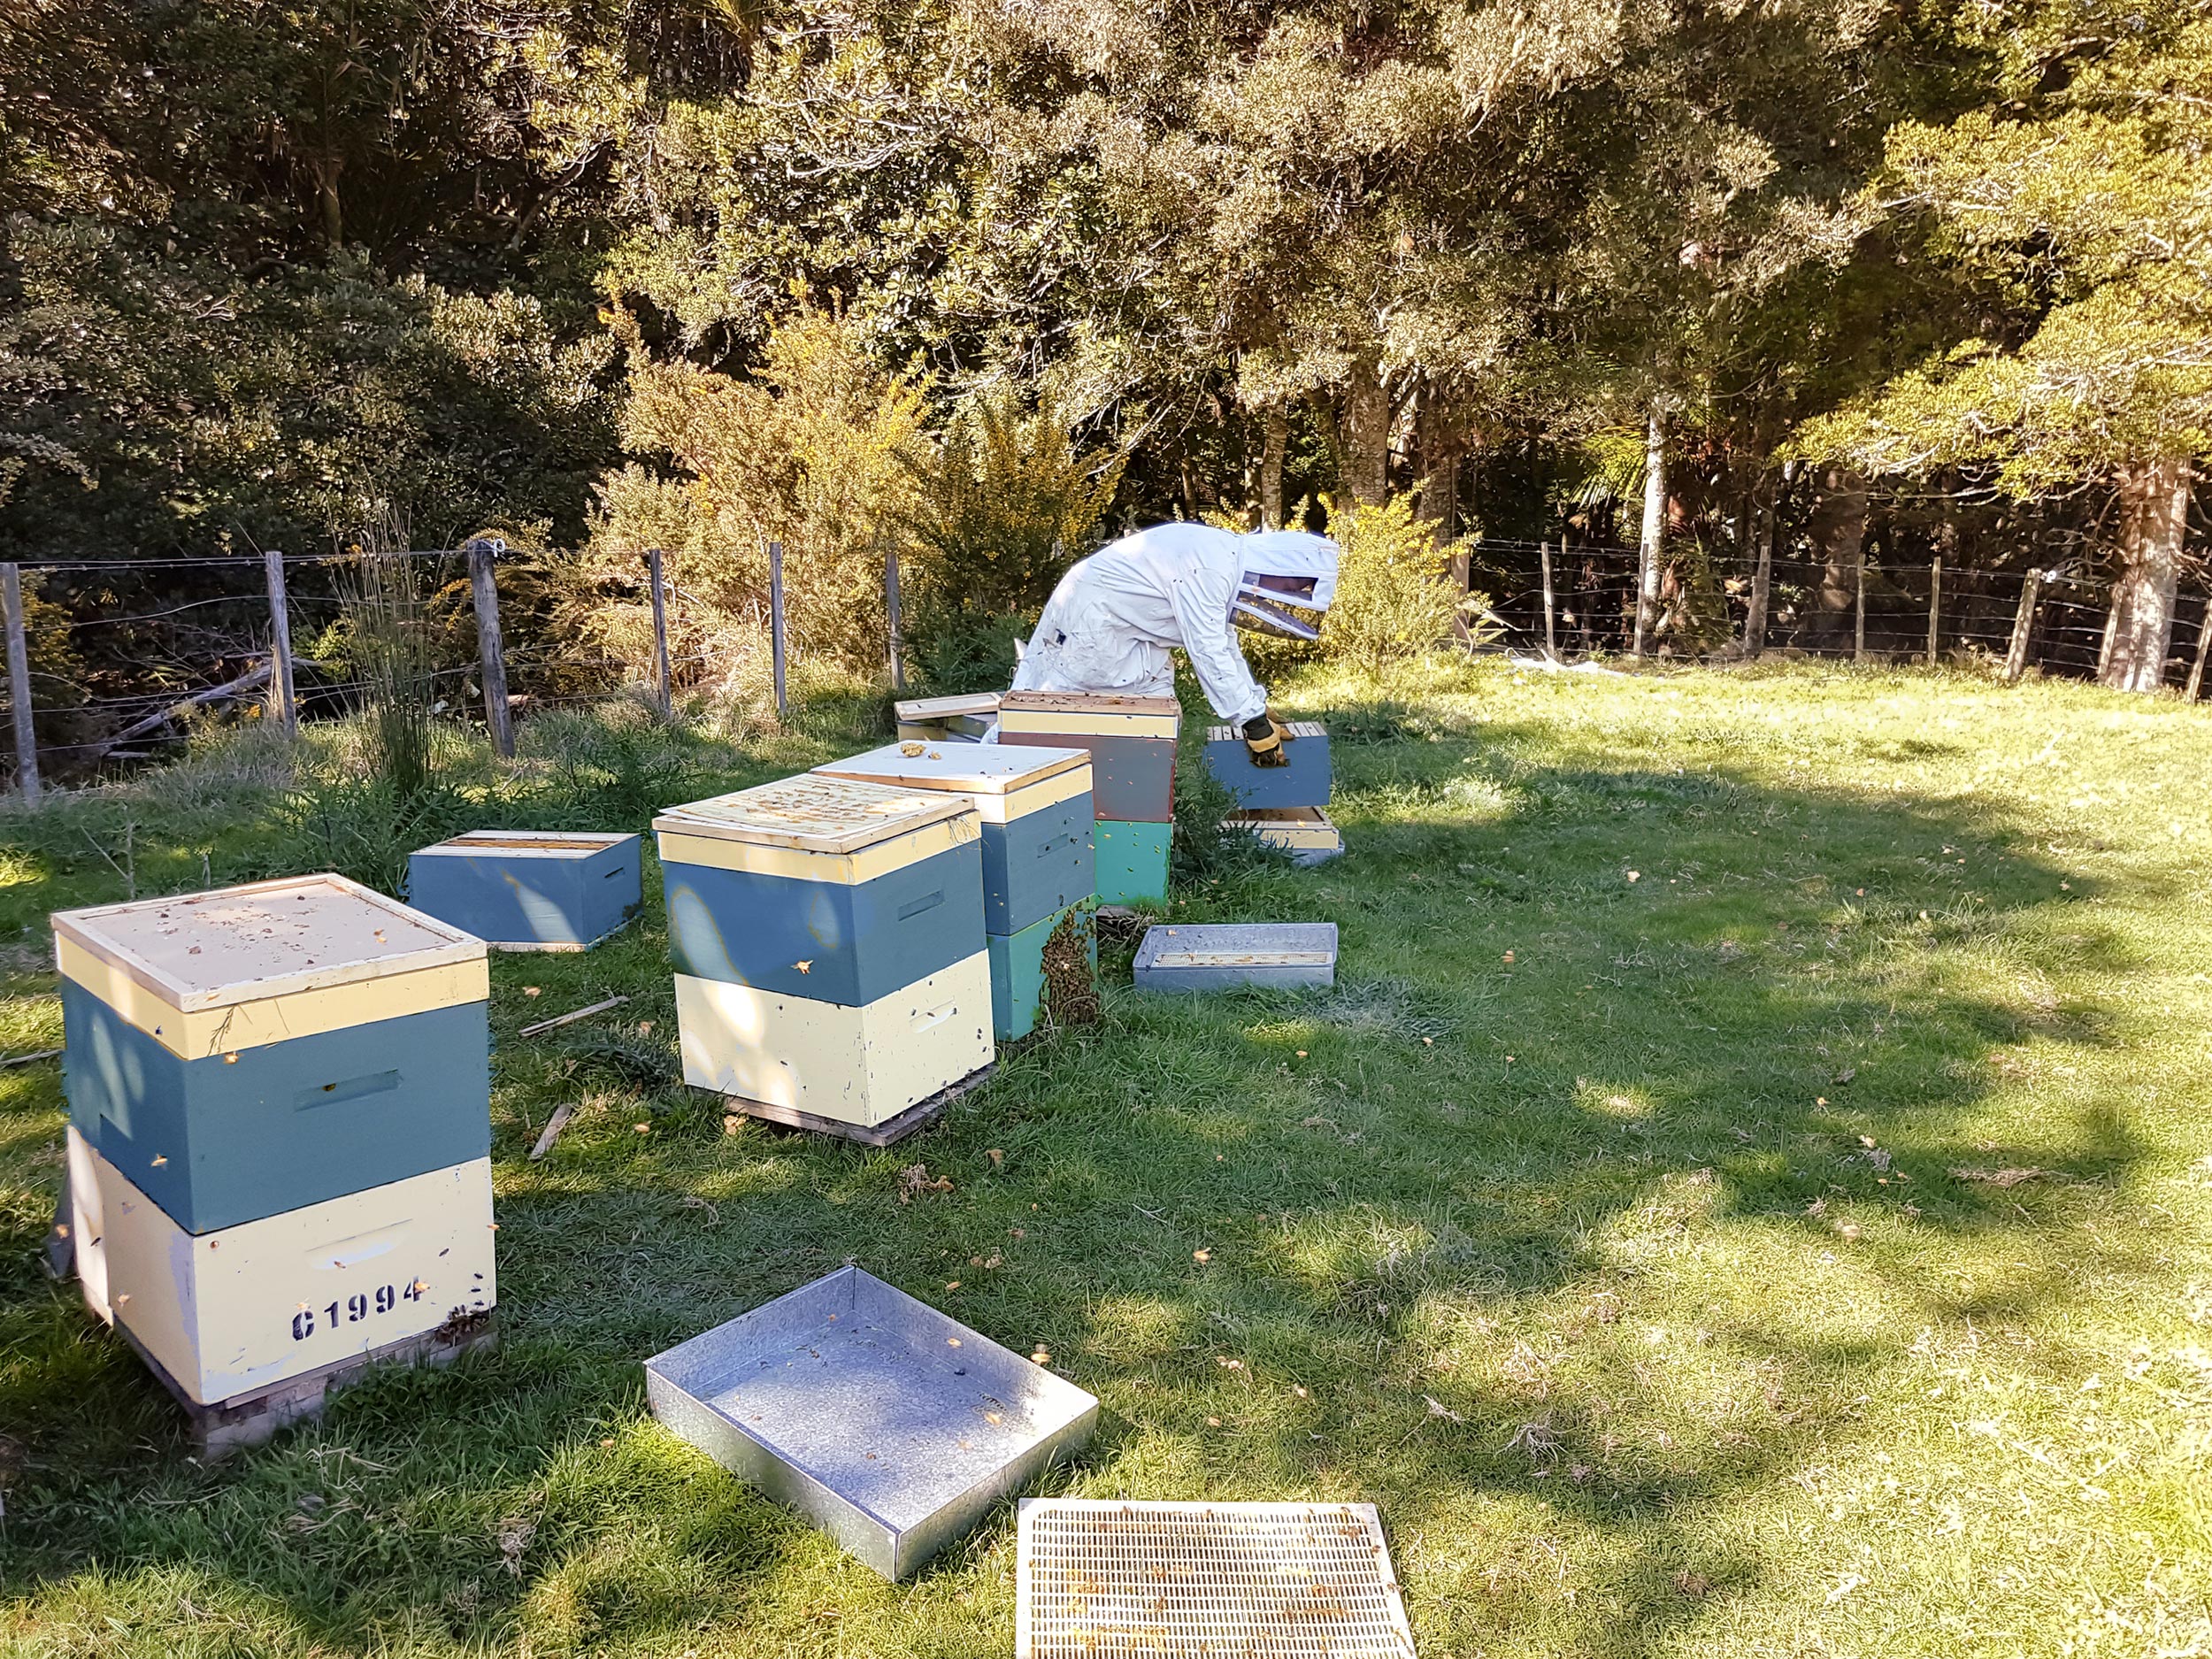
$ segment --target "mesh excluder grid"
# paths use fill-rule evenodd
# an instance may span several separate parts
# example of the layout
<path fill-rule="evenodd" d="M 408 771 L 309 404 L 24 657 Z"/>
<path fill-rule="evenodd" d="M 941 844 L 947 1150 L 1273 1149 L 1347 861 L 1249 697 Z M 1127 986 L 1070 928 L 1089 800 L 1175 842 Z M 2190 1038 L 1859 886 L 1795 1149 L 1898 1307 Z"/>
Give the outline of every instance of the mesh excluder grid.
<path fill-rule="evenodd" d="M 1134 1502 L 1107 1500 L 1047 1500 L 1024 1502 L 1019 1516 L 1018 1659 L 1408 1659 L 1415 1651 L 1376 1510 L 1366 1504 Z"/>

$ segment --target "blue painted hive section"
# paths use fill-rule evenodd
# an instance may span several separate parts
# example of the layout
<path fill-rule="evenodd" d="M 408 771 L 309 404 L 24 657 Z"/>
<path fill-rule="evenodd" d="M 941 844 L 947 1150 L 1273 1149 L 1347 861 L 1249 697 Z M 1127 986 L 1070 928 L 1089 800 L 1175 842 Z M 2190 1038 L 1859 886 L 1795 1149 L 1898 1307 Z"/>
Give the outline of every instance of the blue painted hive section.
<path fill-rule="evenodd" d="M 577 836 L 488 832 L 459 837 L 410 856 L 407 898 L 411 906 L 495 945 L 514 949 L 582 949 L 621 928 L 641 907 L 641 839 L 634 834 Z"/>
<path fill-rule="evenodd" d="M 61 984 L 65 1030 L 64 1086 L 73 1124 L 89 1143 L 189 1234 L 208 1233 L 485 1156 L 488 1151 L 489 1039 L 486 1003 L 479 1000 L 188 1060 L 178 1056 L 73 979 Z"/>
<path fill-rule="evenodd" d="M 1209 731 L 1205 751 L 1210 772 L 1235 798 L 1240 807 L 1273 809 L 1326 807 L 1331 796 L 1333 772 L 1327 733 L 1318 723 L 1297 722 L 1287 726 L 1292 736 L 1282 747 L 1289 764 L 1268 769 L 1253 765 L 1242 738 L 1230 726 L 1214 726 Z"/>
<path fill-rule="evenodd" d="M 663 864 L 671 952 L 678 973 L 855 1007 L 866 1005 L 973 956 L 984 948 L 981 842 L 972 839 L 854 885 L 671 861 Z"/>
<path fill-rule="evenodd" d="M 1010 936 L 1095 892 L 1092 796 L 1087 791 L 999 825 L 986 821 L 980 828 L 985 928 L 989 934 Z"/>

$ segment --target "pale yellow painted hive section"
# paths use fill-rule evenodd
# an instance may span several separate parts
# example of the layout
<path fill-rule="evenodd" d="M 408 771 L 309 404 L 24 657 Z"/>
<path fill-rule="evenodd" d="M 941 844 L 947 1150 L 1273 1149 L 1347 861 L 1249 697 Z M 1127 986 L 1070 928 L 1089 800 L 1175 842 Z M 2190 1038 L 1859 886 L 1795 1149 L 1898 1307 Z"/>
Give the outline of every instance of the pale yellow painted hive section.
<path fill-rule="evenodd" d="M 663 864 L 687 864 L 834 884 L 856 885 L 979 838 L 980 819 L 965 800 L 950 800 L 946 803 L 956 810 L 951 816 L 843 854 L 729 840 L 697 833 L 682 822 L 665 816 L 656 820 L 657 847 Z"/>
<path fill-rule="evenodd" d="M 483 941 L 339 875 L 324 874 L 54 914 L 51 920 L 58 941 L 73 942 L 84 955 L 107 963 L 161 999 L 186 1012 L 262 1000 L 290 993 L 358 984 L 439 965 L 484 958 Z"/>
<path fill-rule="evenodd" d="M 1340 831 L 1320 809 L 1308 808 L 1293 809 L 1267 809 L 1225 819 L 1224 828 L 1248 831 L 1264 842 L 1288 850 L 1340 850 L 1343 842 Z"/>
<path fill-rule="evenodd" d="M 496 1304 L 490 1160 L 480 1159 L 202 1235 L 188 1235 L 72 1129 L 68 1151 L 80 1268 L 88 1304 L 126 1329 L 191 1398 L 204 1404 L 221 1402 L 435 1329 L 455 1314 L 486 1311 Z"/>
<path fill-rule="evenodd" d="M 181 1010 L 117 965 L 93 956 L 66 935 L 57 935 L 58 971 L 171 1051 L 185 1059 L 196 1059 L 489 998 L 488 966 L 482 956 L 377 979 L 282 994 L 257 1001 Z"/>
<path fill-rule="evenodd" d="M 994 1051 L 987 952 L 978 954 L 865 1006 L 855 1008 L 682 975 L 674 976 L 684 1077 L 690 1086 L 871 1128 L 991 1063 Z"/>
<path fill-rule="evenodd" d="M 1057 710 L 1002 710 L 999 720 L 1002 733 L 1079 736 L 1107 736 L 1137 738 L 1175 738 L 1179 729 L 1179 715 Z"/>

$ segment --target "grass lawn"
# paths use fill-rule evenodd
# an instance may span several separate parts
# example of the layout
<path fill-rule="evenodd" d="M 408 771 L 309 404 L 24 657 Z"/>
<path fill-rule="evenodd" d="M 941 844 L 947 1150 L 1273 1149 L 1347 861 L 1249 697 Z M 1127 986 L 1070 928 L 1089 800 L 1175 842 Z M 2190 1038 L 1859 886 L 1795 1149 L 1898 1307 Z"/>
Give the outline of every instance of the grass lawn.
<path fill-rule="evenodd" d="M 1321 677 L 1290 686 L 1282 708 L 1334 723 L 1344 860 L 1314 872 L 1233 866 L 1192 879 L 1176 916 L 1340 922 L 1340 982 L 1330 996 L 1141 1000 L 1111 956 L 1105 1023 L 1026 1045 L 936 1131 L 879 1153 L 741 1125 L 673 1085 L 673 1008 L 658 914 L 588 956 L 494 958 L 495 1133 L 503 1349 L 442 1374 L 390 1374 L 342 1394 L 325 1423 L 212 1469 L 183 1455 L 172 1409 L 126 1350 L 35 1265 L 60 1166 L 63 1109 L 51 1062 L 0 1072 L 0 1651 L 63 1655 L 970 1655 L 1011 1651 L 1014 1547 L 1010 1505 L 909 1585 L 888 1586 L 657 1428 L 644 1409 L 642 1357 L 851 1259 L 1101 1395 L 1102 1432 L 1048 1487 L 1095 1496 L 1371 1499 L 1381 1507 L 1423 1655 L 2199 1655 L 2212 1651 L 2212 711 L 2069 687 L 1804 666 L 1615 679 L 1479 665 L 1396 687 L 1393 702 Z M 0 940 L 12 941 L 0 1039 L 14 1053 L 61 1041 L 43 932 L 49 909 L 201 885 L 330 864 L 375 872 L 418 827 L 381 823 L 345 767 L 288 793 L 251 744 L 133 787 L 0 822 Z M 738 748 L 569 719 L 511 780 L 469 772 L 507 823 L 641 828 L 651 805 L 780 774 L 833 751 L 829 733 Z M 620 991 L 620 1014 L 525 1041 L 521 1024 Z M 581 1110 L 544 1164 L 522 1154 L 562 1102 Z M 901 1202 L 898 1171 L 918 1160 L 953 1186 Z"/>

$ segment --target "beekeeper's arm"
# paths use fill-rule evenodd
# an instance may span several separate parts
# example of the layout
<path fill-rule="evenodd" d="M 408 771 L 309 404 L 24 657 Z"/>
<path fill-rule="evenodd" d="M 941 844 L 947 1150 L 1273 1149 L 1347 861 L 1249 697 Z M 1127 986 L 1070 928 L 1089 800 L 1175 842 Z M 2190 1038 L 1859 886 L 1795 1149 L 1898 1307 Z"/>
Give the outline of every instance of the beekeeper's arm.
<path fill-rule="evenodd" d="M 1266 695 L 1250 672 L 1237 641 L 1231 617 L 1231 605 L 1239 572 L 1216 560 L 1206 560 L 1186 571 L 1172 586 L 1171 599 L 1184 647 L 1196 677 L 1216 714 L 1240 727 L 1267 716 Z"/>

